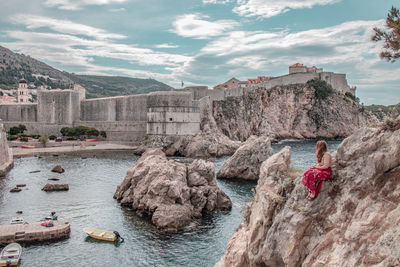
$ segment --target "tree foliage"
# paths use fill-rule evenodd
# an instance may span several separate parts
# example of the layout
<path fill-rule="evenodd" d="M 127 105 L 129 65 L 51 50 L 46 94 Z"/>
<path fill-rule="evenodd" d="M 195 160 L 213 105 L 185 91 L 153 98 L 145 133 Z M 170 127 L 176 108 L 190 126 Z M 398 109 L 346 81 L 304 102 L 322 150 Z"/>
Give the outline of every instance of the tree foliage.
<path fill-rule="evenodd" d="M 371 40 L 376 42 L 384 40 L 384 50 L 380 54 L 381 59 L 385 59 L 390 62 L 395 62 L 400 56 L 400 12 L 398 8 L 392 7 L 388 14 L 386 21 L 386 25 L 387 31 L 378 28 L 374 28 L 375 34 L 371 38 Z"/>
<path fill-rule="evenodd" d="M 334 91 L 331 85 L 327 83 L 327 82 L 317 78 L 313 78 L 315 79 L 310 80 L 307 82 L 308 86 L 309 86 L 315 89 L 315 96 L 317 99 L 321 99 L 323 100 L 332 95 Z"/>
<path fill-rule="evenodd" d="M 74 127 L 63 127 L 60 131 L 63 136 L 75 137 L 86 136 L 99 136 L 100 132 L 96 129 L 95 128 L 91 128 L 84 126 L 78 126 Z"/>

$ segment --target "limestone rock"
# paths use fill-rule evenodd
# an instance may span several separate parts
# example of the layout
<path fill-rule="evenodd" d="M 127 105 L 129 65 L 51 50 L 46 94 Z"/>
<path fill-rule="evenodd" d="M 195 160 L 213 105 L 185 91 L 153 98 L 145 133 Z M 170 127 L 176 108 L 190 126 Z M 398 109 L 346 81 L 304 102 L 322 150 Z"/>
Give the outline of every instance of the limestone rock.
<path fill-rule="evenodd" d="M 69 189 L 69 185 L 67 184 L 46 184 L 42 189 L 42 190 L 47 192 L 52 191 L 68 191 Z"/>
<path fill-rule="evenodd" d="M 400 193 L 400 130 L 384 130 L 377 128 L 365 128 L 357 131 L 351 136 L 344 140 L 333 155 L 335 164 L 333 179 L 324 183 L 318 197 L 311 202 L 304 199 L 307 193 L 299 176 L 292 182 L 292 186 L 287 186 L 289 177 L 286 173 L 289 163 L 286 148 L 263 162 L 254 200 L 250 203 L 240 228 L 229 241 L 226 252 L 216 266 L 353 266 L 400 266 Z"/>
<path fill-rule="evenodd" d="M 18 187 L 14 187 L 16 188 L 13 188 L 9 191 L 13 193 L 15 192 L 19 192 L 23 190 L 22 189 Z"/>
<path fill-rule="evenodd" d="M 371 123 L 367 114 L 361 111 L 364 109 L 356 102 L 347 98 L 342 94 L 336 92 L 326 99 L 319 99 L 315 97 L 315 89 L 305 84 L 294 84 L 296 85 L 280 86 L 269 89 L 261 87 L 255 88 L 250 91 L 245 93 L 243 97 L 232 97 L 222 101 L 215 101 L 213 107 L 213 113 L 218 129 L 232 140 L 246 140 L 249 136 L 254 135 L 260 136 L 262 135 L 269 136 L 275 140 L 294 138 L 297 139 L 322 137 L 327 138 L 347 137 L 359 128 L 367 125 Z"/>
<path fill-rule="evenodd" d="M 263 162 L 273 154 L 269 138 L 263 136 L 259 137 L 251 136 L 234 154 L 229 160 L 225 162 L 217 174 L 217 178 L 232 178 L 250 180 L 258 180 L 260 171 L 260 167 Z"/>
<path fill-rule="evenodd" d="M 153 223 L 159 228 L 172 229 L 179 229 L 190 223 L 193 219 L 201 217 L 203 212 L 218 210 L 231 210 L 232 204 L 228 196 L 217 187 L 214 175 L 214 164 L 203 160 L 197 160 L 193 162 L 188 166 L 183 163 L 176 162 L 172 160 L 168 160 L 163 152 L 159 149 L 148 149 L 131 169 L 129 169 L 125 178 L 117 188 L 114 196 L 122 205 L 127 206 L 133 209 L 140 215 L 145 214 L 150 215 Z"/>
<path fill-rule="evenodd" d="M 51 171 L 53 172 L 60 173 L 66 172 L 65 171 L 62 167 L 61 165 L 58 165 L 54 167 L 53 168 Z"/>

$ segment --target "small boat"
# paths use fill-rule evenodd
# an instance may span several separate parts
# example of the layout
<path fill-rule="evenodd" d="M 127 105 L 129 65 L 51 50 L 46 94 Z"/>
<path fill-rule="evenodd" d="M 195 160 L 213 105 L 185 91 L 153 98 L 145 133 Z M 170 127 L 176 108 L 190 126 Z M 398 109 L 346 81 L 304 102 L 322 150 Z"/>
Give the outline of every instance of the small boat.
<path fill-rule="evenodd" d="M 86 146 L 93 146 L 93 147 L 97 145 L 94 144 L 90 144 Z"/>
<path fill-rule="evenodd" d="M 119 233 L 115 231 L 113 232 L 99 229 L 95 228 L 84 228 L 83 231 L 88 235 L 93 238 L 101 240 L 113 242 L 117 240 L 119 238 L 123 239 L 124 238 L 120 237 Z"/>
<path fill-rule="evenodd" d="M 0 266 L 17 266 L 19 262 L 21 255 L 22 251 L 22 247 L 17 243 L 11 243 L 4 248 L 0 254 Z"/>
<path fill-rule="evenodd" d="M 98 139 L 86 139 L 86 142 L 98 142 Z"/>
<path fill-rule="evenodd" d="M 26 145 L 22 145 L 21 148 L 30 149 L 32 149 L 36 147 L 34 146 Z"/>
<path fill-rule="evenodd" d="M 14 217 L 13 219 L 12 217 L 11 224 L 23 224 L 24 222 L 24 221 L 22 217 Z"/>

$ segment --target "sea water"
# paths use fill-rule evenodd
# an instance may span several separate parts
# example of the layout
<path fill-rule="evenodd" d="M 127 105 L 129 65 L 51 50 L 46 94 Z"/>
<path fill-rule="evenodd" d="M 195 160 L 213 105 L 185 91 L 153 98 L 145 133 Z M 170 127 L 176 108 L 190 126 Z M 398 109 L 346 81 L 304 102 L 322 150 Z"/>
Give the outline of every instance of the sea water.
<path fill-rule="evenodd" d="M 43 157 L 31 157 L 16 159 L 14 168 L 4 177 L 0 179 L 0 224 L 9 224 L 12 217 L 22 216 L 27 222 L 35 222 L 49 215 L 51 211 L 56 211 L 59 218 L 69 221 L 71 226 L 71 234 L 69 239 L 58 241 L 23 245 L 21 266 L 193 266 L 214 266 L 224 253 L 229 240 L 243 219 L 242 211 L 253 196 L 251 189 L 256 186 L 256 182 L 217 180 L 218 186 L 231 198 L 233 205 L 231 212 L 215 212 L 195 221 L 184 231 L 170 234 L 154 227 L 148 219 L 136 216 L 134 212 L 121 207 L 113 197 L 116 187 L 122 182 L 128 169 L 137 161 L 138 157 L 129 153 L 111 153 L 84 158 L 75 156 Z M 286 141 L 272 145 L 275 153 L 288 144 L 292 148 L 291 163 L 293 167 L 304 170 L 315 163 L 315 140 L 308 141 Z M 94 240 L 81 231 L 85 226 L 118 231 L 125 240 L 125 243 L 117 244 Z M 40 189 L 48 182 L 69 184 L 69 191 L 57 192 L 45 192 Z M 229 157 L 210 159 L 218 170 Z M 27 184 L 19 194 L 8 192 L 17 184 Z M 66 170 L 64 174 L 51 173 L 51 168 L 59 164 Z M 339 141 L 328 141 L 330 151 L 337 149 Z M 58 182 L 49 181 L 48 178 L 61 178 Z M 178 158 L 179 161 L 191 161 L 192 159 Z M 23 210 L 23 215 L 16 214 L 16 210 Z M 41 172 L 29 173 L 37 170 Z"/>

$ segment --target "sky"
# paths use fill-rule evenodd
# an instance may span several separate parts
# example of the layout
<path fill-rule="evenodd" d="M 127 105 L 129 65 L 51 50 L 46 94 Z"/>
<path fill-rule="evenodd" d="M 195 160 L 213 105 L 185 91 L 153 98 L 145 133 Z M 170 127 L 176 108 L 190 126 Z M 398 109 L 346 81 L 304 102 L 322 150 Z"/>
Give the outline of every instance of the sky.
<path fill-rule="evenodd" d="M 400 61 L 390 63 L 378 57 L 383 44 L 370 41 L 374 27 L 385 28 L 385 18 L 392 5 L 400 7 L 400 0 L 110 0 L 0 0 L 0 45 L 40 60 L 58 69 L 80 74 L 113 75 L 141 78 L 153 78 L 179 89 L 183 80 L 184 86 L 203 85 L 213 86 L 224 82 L 233 77 L 242 80 L 259 76 L 280 76 L 288 73 L 288 66 L 298 62 L 306 65 L 320 67 L 327 71 L 347 74 L 348 85 L 357 87 L 356 95 L 363 104 L 396 104 L 400 102 Z"/>

